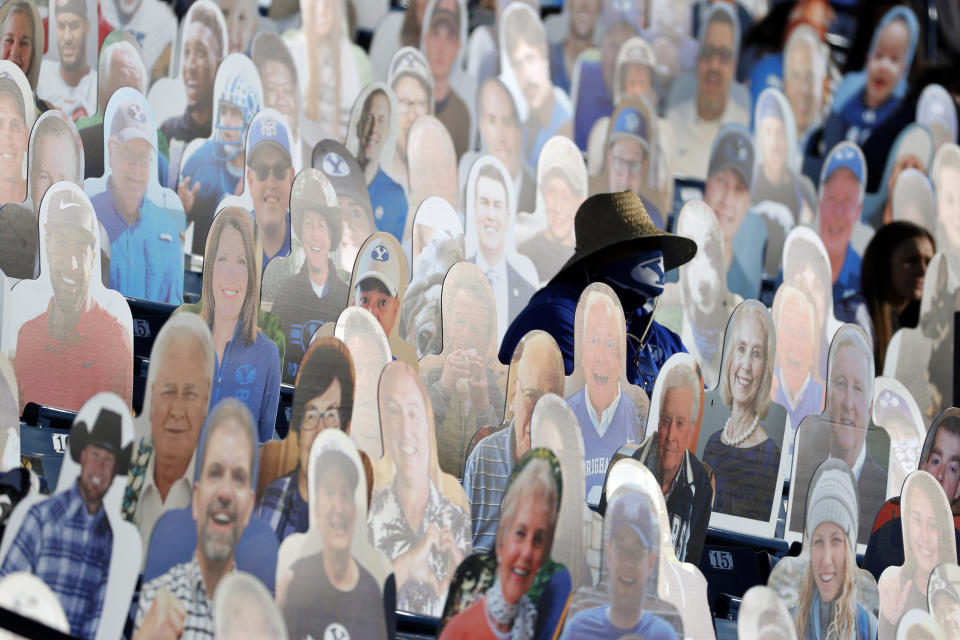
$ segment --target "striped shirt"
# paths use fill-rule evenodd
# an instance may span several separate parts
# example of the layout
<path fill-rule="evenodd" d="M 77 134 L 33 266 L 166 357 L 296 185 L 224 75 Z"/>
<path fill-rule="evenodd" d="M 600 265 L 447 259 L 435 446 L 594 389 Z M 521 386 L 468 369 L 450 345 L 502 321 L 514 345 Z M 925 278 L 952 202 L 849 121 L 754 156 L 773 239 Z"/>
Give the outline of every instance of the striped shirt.
<path fill-rule="evenodd" d="M 139 630 L 160 589 L 165 587 L 183 604 L 187 611 L 181 640 L 204 639 L 214 640 L 214 633 L 212 611 L 212 603 L 208 597 L 202 574 L 195 553 L 189 562 L 176 565 L 167 572 L 146 583 L 142 588 L 135 623 L 135 631 Z"/>
<path fill-rule="evenodd" d="M 468 458 L 464 470 L 463 487 L 471 506 L 473 548 L 475 552 L 493 551 L 500 517 L 500 507 L 514 463 L 514 424 L 511 420 L 510 425 L 480 440 L 475 447 Z"/>

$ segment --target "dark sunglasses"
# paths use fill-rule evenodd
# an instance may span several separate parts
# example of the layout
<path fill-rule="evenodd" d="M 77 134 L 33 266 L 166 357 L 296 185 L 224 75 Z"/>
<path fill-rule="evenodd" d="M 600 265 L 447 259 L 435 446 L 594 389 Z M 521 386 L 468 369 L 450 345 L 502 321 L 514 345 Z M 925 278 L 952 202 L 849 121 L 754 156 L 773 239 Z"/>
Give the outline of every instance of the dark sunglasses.
<path fill-rule="evenodd" d="M 280 180 L 286 177 L 287 172 L 291 165 L 289 163 L 279 162 L 273 165 L 260 165 L 251 167 L 260 181 L 266 180 L 272 171 L 274 178 Z"/>

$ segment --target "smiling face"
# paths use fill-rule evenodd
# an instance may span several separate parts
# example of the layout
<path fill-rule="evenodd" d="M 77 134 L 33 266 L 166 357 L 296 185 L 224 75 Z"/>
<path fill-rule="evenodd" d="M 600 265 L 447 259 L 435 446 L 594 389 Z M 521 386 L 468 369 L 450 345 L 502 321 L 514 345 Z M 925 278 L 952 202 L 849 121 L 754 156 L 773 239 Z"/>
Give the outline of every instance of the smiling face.
<path fill-rule="evenodd" d="M 936 620 L 944 631 L 947 637 L 960 637 L 960 603 L 952 597 L 947 592 L 941 592 L 934 597 L 933 602 L 932 611 Z"/>
<path fill-rule="evenodd" d="M 783 380 L 790 394 L 795 394 L 801 387 L 811 373 L 815 350 L 815 334 L 813 328 L 813 309 L 811 304 L 800 295 L 791 295 L 783 303 L 777 335 L 780 347 L 777 351 L 778 360 Z"/>
<path fill-rule="evenodd" d="M 405 158 L 407 151 L 407 140 L 410 129 L 417 118 L 428 113 L 430 106 L 427 92 L 423 84 L 416 78 L 408 74 L 397 78 L 392 86 L 397 98 L 398 120 L 398 131 L 397 148 Z"/>
<path fill-rule="evenodd" d="M 396 466 L 398 479 L 410 483 L 427 477 L 430 461 L 430 449 L 429 426 L 426 407 L 418 384 L 406 370 L 389 376 L 381 409 L 384 434 L 390 454 Z"/>
<path fill-rule="evenodd" d="M 104 448 L 92 444 L 86 446 L 80 454 L 80 464 L 81 468 L 78 480 L 78 488 L 85 503 L 90 504 L 100 504 L 112 482 L 116 465 L 116 459 L 113 453 Z"/>
<path fill-rule="evenodd" d="M 247 169 L 247 177 L 250 188 L 257 223 L 266 237 L 285 235 L 286 216 L 289 209 L 290 196 L 294 177 L 294 171 L 289 155 L 273 144 L 262 144 L 256 149 Z"/>
<path fill-rule="evenodd" d="M 474 212 L 477 236 L 480 249 L 490 263 L 501 255 L 504 249 L 504 243 L 510 214 L 508 208 L 506 187 L 501 181 L 481 175 L 476 181 L 476 204 Z"/>
<path fill-rule="evenodd" d="M 14 63 L 26 74 L 30 67 L 34 52 L 33 31 L 30 19 L 20 11 L 10 11 L 7 16 L 0 30 L 0 43 L 3 60 L 8 60 Z"/>
<path fill-rule="evenodd" d="M 215 34 L 204 24 L 196 20 L 188 23 L 185 34 L 186 42 L 184 46 L 182 68 L 182 77 L 186 93 L 188 107 L 209 108 L 212 102 L 214 79 L 221 52 L 217 49 Z"/>
<path fill-rule="evenodd" d="M 860 196 L 860 183 L 850 169 L 842 168 L 833 172 L 826 182 L 820 204 L 820 225 L 819 234 L 829 255 L 843 254 L 847 249 L 854 225 L 860 218 L 862 207 Z"/>
<path fill-rule="evenodd" d="M 898 302 L 915 302 L 920 301 L 922 295 L 924 279 L 927 268 L 934 255 L 934 248 L 932 243 L 926 236 L 917 236 L 900 242 L 894 249 L 890 259 L 891 279 L 891 287 L 894 300 Z"/>
<path fill-rule="evenodd" d="M 261 74 L 263 89 L 264 107 L 275 109 L 285 117 L 292 132 L 297 132 L 298 126 L 299 108 L 298 110 L 296 83 L 291 69 L 285 64 L 276 60 L 269 60 L 263 63 Z"/>
<path fill-rule="evenodd" d="M 569 14 L 570 18 L 569 27 L 569 32 L 573 37 L 583 40 L 592 39 L 596 22 L 601 6 L 600 0 L 572 0 L 569 4 Z"/>
<path fill-rule="evenodd" d="M 50 134 L 41 136 L 36 136 L 35 147 L 29 160 L 31 177 L 30 182 L 30 193 L 36 212 L 38 212 L 42 198 L 50 186 L 59 181 L 79 182 L 82 187 L 82 168 L 77 165 L 77 156 L 74 150 L 77 143 L 73 138 L 66 135 Z"/>
<path fill-rule="evenodd" d="M 884 104 L 905 72 L 910 41 L 910 34 L 906 23 L 900 19 L 894 19 L 883 28 L 867 61 L 867 79 L 865 93 L 865 103 L 872 108 L 877 108 Z"/>
<path fill-rule="evenodd" d="M 240 316 L 249 285 L 249 267 L 241 232 L 230 226 L 225 226 L 221 233 L 214 263 L 213 274 L 214 314 L 228 320 L 237 320 Z"/>
<path fill-rule="evenodd" d="M 229 417 L 231 425 L 221 424 L 213 431 L 207 444 L 200 478 L 194 485 L 192 512 L 198 528 L 198 550 L 202 552 L 206 561 L 214 563 L 226 563 L 232 558 L 235 547 L 250 518 L 255 497 L 251 485 L 252 470 L 251 465 L 253 454 L 250 440 L 241 434 L 239 430 L 247 428 L 235 418 Z"/>
<path fill-rule="evenodd" d="M 518 39 L 510 57 L 511 63 L 519 85 L 531 109 L 539 109 L 549 97 L 552 90 L 549 71 L 549 61 L 542 50 L 522 39 Z"/>
<path fill-rule="evenodd" d="M 301 233 L 302 244 L 306 255 L 306 263 L 310 272 L 322 272 L 326 268 L 331 248 L 331 236 L 326 217 L 316 210 L 304 212 Z"/>
<path fill-rule="evenodd" d="M 141 138 L 136 138 L 123 143 L 113 137 L 108 141 L 109 159 L 112 175 L 110 181 L 112 195 L 122 213 L 137 211 L 147 191 L 153 154 L 153 148 L 151 143 Z"/>
<path fill-rule="evenodd" d="M 354 500 L 354 490 L 349 484 L 347 476 L 336 466 L 330 466 L 325 469 L 318 469 L 319 477 L 315 501 L 315 510 L 316 524 L 321 534 L 325 553 L 349 553 L 350 546 L 356 519 L 356 506 Z"/>
<path fill-rule="evenodd" d="M 821 600 L 826 603 L 833 602 L 842 590 L 846 570 L 847 548 L 848 543 L 846 534 L 842 528 L 831 522 L 821 522 L 813 532 L 810 561 L 815 585 L 817 589 Z"/>
<path fill-rule="evenodd" d="M 538 348 L 534 347 L 525 349 L 518 363 L 516 382 L 512 405 L 515 436 L 515 455 L 519 458 L 529 450 L 531 445 L 531 419 L 536 403 L 544 394 L 562 392 L 562 383 L 558 377 L 560 373 L 555 369 L 553 353 L 547 348 Z M 561 450 L 550 447 L 560 457 Z"/>
<path fill-rule="evenodd" d="M 725 22 L 714 20 L 708 25 L 697 61 L 697 100 L 700 117 L 709 120 L 716 120 L 725 110 L 736 64 L 734 36 L 732 26 Z"/>
<path fill-rule="evenodd" d="M 88 233 L 58 225 L 47 233 L 47 251 L 54 302 L 60 311 L 68 317 L 78 315 L 83 309 L 87 300 L 91 276 L 94 264 L 94 244 Z"/>
<path fill-rule="evenodd" d="M 26 152 L 30 131 L 25 122 L 23 116 L 12 97 L 8 95 L 0 95 L 0 175 L 9 178 L 22 176 L 23 157 Z"/>
<path fill-rule="evenodd" d="M 909 542 L 909 547 L 917 564 L 917 576 L 929 576 L 939 562 L 939 529 L 934 505 L 922 488 L 917 484 L 916 488 L 910 496 L 908 512 L 905 516 L 908 522 L 907 531 Z"/>
<path fill-rule="evenodd" d="M 512 100 L 505 89 L 496 82 L 488 82 L 484 87 L 480 103 L 480 119 L 479 126 L 481 136 L 488 152 L 502 162 L 513 177 L 521 170 L 523 138 L 522 130 L 513 110 Z"/>
<path fill-rule="evenodd" d="M 529 590 L 538 571 L 548 554 L 547 546 L 551 537 L 550 526 L 550 507 L 546 504 L 538 501 L 531 491 L 521 497 L 512 522 L 497 538 L 498 571 L 504 598 L 508 604 L 516 604 Z"/>
<path fill-rule="evenodd" d="M 637 532 L 630 526 L 620 526 L 612 535 L 606 551 L 607 565 L 609 569 L 610 598 L 611 606 L 617 613 L 617 619 L 639 619 L 649 578 L 653 572 L 657 559 L 655 553 L 646 548 Z"/>
<path fill-rule="evenodd" d="M 730 246 L 740 227 L 750 206 L 750 190 L 737 172 L 728 168 L 716 172 L 708 178 L 705 188 L 704 200 L 713 210 L 717 217 L 725 245 Z"/>
<path fill-rule="evenodd" d="M 89 29 L 89 22 L 83 17 L 74 13 L 58 12 L 56 16 L 56 34 L 61 64 L 66 71 L 73 71 L 81 69 L 86 63 L 86 40 Z"/>
<path fill-rule="evenodd" d="M 156 365 L 157 369 L 151 385 L 151 398 L 149 410 L 151 433 L 158 458 L 167 461 L 176 461 L 185 465 L 193 454 L 197 444 L 200 432 L 208 412 L 211 381 L 207 376 L 203 348 L 199 341 L 188 335 L 170 340 Z"/>
<path fill-rule="evenodd" d="M 728 381 L 733 403 L 748 408 L 753 405 L 763 380 L 765 364 L 767 356 L 766 351 L 767 338 L 765 325 L 755 316 L 744 316 L 742 321 L 738 323 L 732 344 L 731 363 L 728 370 Z"/>
<path fill-rule="evenodd" d="M 694 429 L 694 425 L 691 414 L 693 398 L 693 391 L 685 386 L 678 386 L 666 389 L 663 395 L 659 415 L 657 435 L 660 459 L 663 477 L 661 481 L 672 478 L 679 469 L 684 453 L 688 446 Z"/>
<path fill-rule="evenodd" d="M 569 184 L 562 178 L 558 176 L 551 176 L 541 187 L 541 191 L 546 210 L 547 222 L 551 233 L 556 240 L 562 241 L 567 239 L 572 240 L 576 212 L 582 200 L 572 191 Z"/>
<path fill-rule="evenodd" d="M 370 161 L 379 164 L 383 148 L 389 133 L 390 107 L 387 95 L 381 91 L 375 91 L 368 99 L 363 115 L 358 124 L 358 135 L 361 151 L 359 160 L 363 166 Z"/>
<path fill-rule="evenodd" d="M 759 137 L 760 149 L 763 160 L 763 169 L 768 180 L 779 182 L 782 173 L 786 166 L 786 136 L 783 121 L 775 116 L 766 116 L 759 122 Z"/>
<path fill-rule="evenodd" d="M 816 103 L 815 76 L 813 68 L 813 53 L 808 43 L 798 42 L 787 51 L 784 67 L 783 89 L 796 119 L 798 131 L 805 131 L 813 122 L 818 114 L 819 107 Z"/>
<path fill-rule="evenodd" d="M 958 485 L 960 485 L 960 437 L 941 426 L 937 430 L 928 458 L 920 468 L 934 476 L 941 485 L 948 499 L 952 501 L 956 498 Z"/>
<path fill-rule="evenodd" d="M 644 177 L 647 173 L 648 163 L 647 155 L 640 140 L 631 137 L 622 137 L 612 142 L 608 148 L 606 161 L 608 166 L 609 186 L 611 192 L 616 192 L 628 190 L 638 193 L 644 184 Z"/>
<path fill-rule="evenodd" d="M 584 325 L 582 341 L 583 357 L 582 363 L 586 380 L 586 390 L 591 403 L 598 414 L 609 407 L 613 402 L 619 389 L 621 336 L 618 330 L 616 314 L 612 313 L 608 305 L 601 302 L 596 302 L 589 308 Z"/>
<path fill-rule="evenodd" d="M 329 420 L 325 415 L 332 411 L 339 411 L 342 397 L 342 388 L 339 379 L 335 378 L 323 393 L 307 402 L 304 406 L 303 414 L 298 439 L 300 469 L 307 470 L 309 463 L 310 449 L 318 433 L 326 427 Z"/>
<path fill-rule="evenodd" d="M 855 460 L 864 444 L 872 401 L 869 390 L 872 386 L 872 373 L 869 360 L 858 348 L 852 345 L 843 345 L 836 352 L 830 367 L 830 376 L 827 398 L 828 413 L 831 427 L 830 449 L 832 455 L 850 462 Z"/>

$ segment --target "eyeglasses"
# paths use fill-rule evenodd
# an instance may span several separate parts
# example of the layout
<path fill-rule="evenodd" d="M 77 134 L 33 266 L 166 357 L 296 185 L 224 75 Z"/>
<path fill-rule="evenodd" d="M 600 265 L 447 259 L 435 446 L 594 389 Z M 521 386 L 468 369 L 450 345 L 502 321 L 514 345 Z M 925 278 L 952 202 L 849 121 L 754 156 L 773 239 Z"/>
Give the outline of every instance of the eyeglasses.
<path fill-rule="evenodd" d="M 257 177 L 261 181 L 266 180 L 272 171 L 274 178 L 278 180 L 284 179 L 291 165 L 288 163 L 282 161 L 272 165 L 263 165 L 251 166 Z"/>
<path fill-rule="evenodd" d="M 118 145 L 115 150 L 112 160 L 117 163 L 137 168 L 149 168 L 152 160 L 152 152 L 139 152 L 132 151 L 122 145 Z"/>
<path fill-rule="evenodd" d="M 721 63 L 727 64 L 733 60 L 733 50 L 725 47 L 717 47 L 708 44 L 703 46 L 699 54 L 700 59 L 708 61 L 715 58 Z"/>
<path fill-rule="evenodd" d="M 323 428 L 339 428 L 341 420 L 341 411 L 340 407 L 333 407 L 325 411 L 321 412 L 313 408 L 308 408 L 305 412 L 301 428 L 302 431 L 312 431 L 318 428 L 322 420 Z"/>

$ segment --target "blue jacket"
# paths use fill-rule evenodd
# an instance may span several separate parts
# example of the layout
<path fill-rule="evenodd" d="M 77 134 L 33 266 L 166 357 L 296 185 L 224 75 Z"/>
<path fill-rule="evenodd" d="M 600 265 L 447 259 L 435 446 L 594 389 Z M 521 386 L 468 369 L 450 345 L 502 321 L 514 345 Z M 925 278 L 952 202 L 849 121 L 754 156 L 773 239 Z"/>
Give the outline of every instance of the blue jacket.
<path fill-rule="evenodd" d="M 180 182 L 187 177 L 191 178 L 190 188 L 200 185 L 192 208 L 187 213 L 188 220 L 194 222 L 193 253 L 200 255 L 204 253 L 206 237 L 220 201 L 224 196 L 234 194 L 242 174 L 235 175 L 228 170 L 226 161 L 219 157 L 216 151 L 219 144 L 213 140 L 208 140 L 188 158 L 181 172 Z"/>
<path fill-rule="evenodd" d="M 140 202 L 140 220 L 130 225 L 118 210 L 108 183 L 107 189 L 90 199 L 99 220 L 107 232 L 110 242 L 111 257 L 110 264 L 110 287 L 129 297 L 180 305 L 183 297 L 183 255 L 180 235 L 182 230 L 168 211 L 159 207 L 146 197 Z"/>
<path fill-rule="evenodd" d="M 378 231 L 389 233 L 402 242 L 408 211 L 408 202 L 402 187 L 388 176 L 380 167 L 377 171 L 373 180 L 368 187 L 375 223 Z"/>

